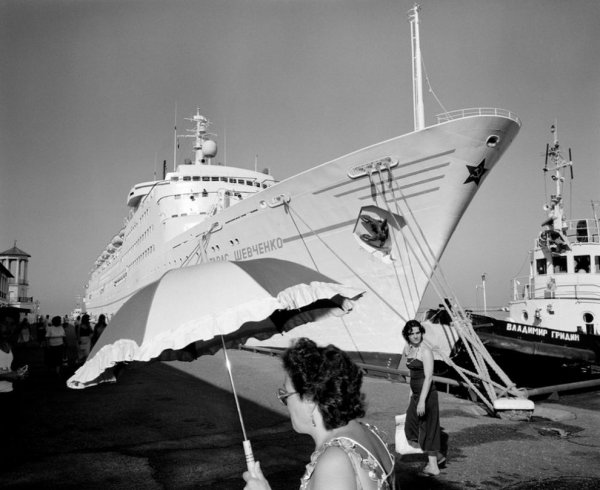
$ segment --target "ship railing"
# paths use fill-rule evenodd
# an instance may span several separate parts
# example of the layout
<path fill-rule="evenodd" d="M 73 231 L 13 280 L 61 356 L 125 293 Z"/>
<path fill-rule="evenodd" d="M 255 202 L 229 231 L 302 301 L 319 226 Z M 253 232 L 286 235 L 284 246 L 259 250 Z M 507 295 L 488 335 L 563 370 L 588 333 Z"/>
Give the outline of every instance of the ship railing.
<path fill-rule="evenodd" d="M 460 119 L 469 117 L 480 116 L 501 116 L 513 120 L 521 127 L 521 119 L 513 112 L 508 110 L 497 108 L 467 108 L 443 113 L 436 115 L 436 117 L 438 124 L 452 120 Z"/>
<path fill-rule="evenodd" d="M 538 280 L 537 286 L 533 279 L 528 276 L 518 277 L 512 280 L 511 288 L 512 288 L 511 294 L 513 301 L 541 299 L 585 299 L 600 300 L 600 284 L 589 283 L 589 274 L 573 274 L 578 280 L 551 284 L 550 277 L 548 275 L 548 282 L 543 284 Z"/>

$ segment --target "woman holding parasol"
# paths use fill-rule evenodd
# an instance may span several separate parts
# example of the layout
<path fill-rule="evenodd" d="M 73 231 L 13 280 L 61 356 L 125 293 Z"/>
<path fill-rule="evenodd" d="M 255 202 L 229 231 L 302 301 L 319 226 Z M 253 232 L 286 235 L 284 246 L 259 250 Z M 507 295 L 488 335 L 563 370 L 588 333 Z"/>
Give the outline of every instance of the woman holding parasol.
<path fill-rule="evenodd" d="M 343 351 L 332 345 L 319 347 L 309 339 L 301 338 L 283 354 L 284 384 L 278 391 L 277 396 L 288 408 L 293 427 L 296 432 L 310 435 L 315 443 L 315 448 L 300 484 L 300 490 L 393 489 L 394 457 L 376 429 L 356 420 L 364 416 L 364 396 L 361 392 L 362 372 Z M 247 490 L 263 490 L 271 488 L 257 463 L 243 474 Z"/>

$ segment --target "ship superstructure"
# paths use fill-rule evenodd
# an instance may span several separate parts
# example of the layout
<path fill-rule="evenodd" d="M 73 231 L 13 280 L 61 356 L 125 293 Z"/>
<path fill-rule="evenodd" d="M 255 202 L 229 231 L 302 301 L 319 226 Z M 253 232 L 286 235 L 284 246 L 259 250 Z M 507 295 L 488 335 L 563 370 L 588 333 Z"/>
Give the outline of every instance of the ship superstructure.
<path fill-rule="evenodd" d="M 158 278 L 168 269 L 182 265 L 181 257 L 165 247 L 184 232 L 225 209 L 275 183 L 273 177 L 264 173 L 216 164 L 212 162 L 217 153 L 217 143 L 208 136 L 209 121 L 198 111 L 189 119 L 193 124 L 193 159 L 187 159 L 172 172 L 167 173 L 164 179 L 136 184 L 130 191 L 127 197 L 129 212 L 125 225 L 111 240 L 95 262 L 85 299 L 87 311 L 96 314 L 103 312 L 110 314 L 115 312 L 127 297 L 140 287 Z M 198 251 L 207 259 L 205 247 L 199 246 Z M 170 254 L 170 261 L 164 260 Z"/>

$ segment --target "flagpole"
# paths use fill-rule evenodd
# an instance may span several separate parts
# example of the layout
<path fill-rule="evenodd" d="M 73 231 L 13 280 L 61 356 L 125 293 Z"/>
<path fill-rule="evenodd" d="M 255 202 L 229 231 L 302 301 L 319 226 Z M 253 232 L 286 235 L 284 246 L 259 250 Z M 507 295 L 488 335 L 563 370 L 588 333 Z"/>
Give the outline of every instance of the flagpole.
<path fill-rule="evenodd" d="M 226 364 L 231 386 L 233 391 L 234 398 L 243 435 L 243 447 L 247 465 L 248 471 L 254 475 L 254 462 L 255 462 L 251 444 L 247 437 L 245 427 L 237 394 L 232 374 L 231 364 L 229 360 L 223 334 L 221 337 Z"/>
<path fill-rule="evenodd" d="M 174 173 L 176 170 L 177 140 L 177 126 L 176 128 L 177 122 L 177 101 L 175 104 L 174 126 L 174 152 L 173 169 Z"/>

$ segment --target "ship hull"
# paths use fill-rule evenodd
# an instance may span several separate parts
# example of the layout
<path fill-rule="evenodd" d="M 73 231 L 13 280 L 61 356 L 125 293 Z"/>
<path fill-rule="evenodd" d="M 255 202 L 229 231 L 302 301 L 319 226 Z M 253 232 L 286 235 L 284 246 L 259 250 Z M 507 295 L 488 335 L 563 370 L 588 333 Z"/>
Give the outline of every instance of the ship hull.
<path fill-rule="evenodd" d="M 130 264 L 124 276 L 125 261 L 116 260 L 91 279 L 86 298 L 87 312 L 112 314 L 135 292 L 171 268 L 193 265 L 204 261 L 243 260 L 266 256 L 295 261 L 316 269 L 342 283 L 363 288 L 368 292 L 350 317 L 302 327 L 270 340 L 270 345 L 287 347 L 291 337 L 306 335 L 321 343 L 333 343 L 346 350 L 376 353 L 399 353 L 405 343 L 400 332 L 405 321 L 414 317 L 433 271 L 459 221 L 481 184 L 518 132 L 519 124 L 515 119 L 498 115 L 477 115 L 449 121 L 368 147 L 313 168 L 261 191 L 214 215 L 196 221 L 190 216 L 170 218 L 156 217 L 151 229 L 160 228 L 163 238 L 152 242 L 152 253 L 143 266 L 135 270 Z M 387 225 L 386 232 L 378 235 L 371 223 Z M 150 191 L 143 205 L 151 209 L 154 195 Z M 235 295 L 235 284 L 225 293 Z"/>
<path fill-rule="evenodd" d="M 590 365 L 597 364 L 600 357 L 600 336 L 587 334 L 580 332 L 569 332 L 547 328 L 542 325 L 532 325 L 497 319 L 481 315 L 472 314 L 472 318 L 474 329 L 486 347 L 492 352 L 513 353 L 525 356 L 532 356 L 550 363 Z"/>

